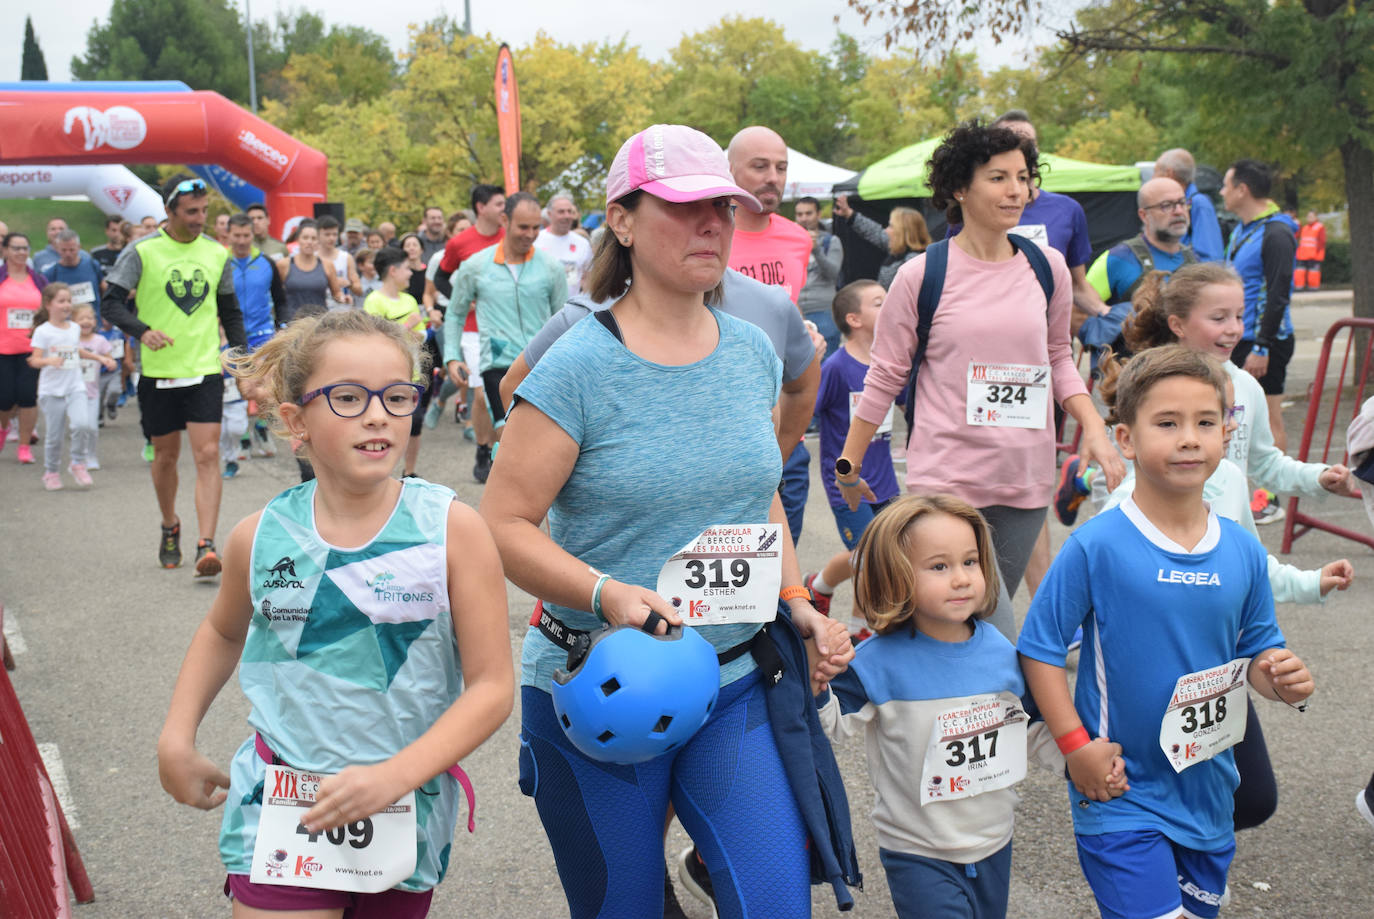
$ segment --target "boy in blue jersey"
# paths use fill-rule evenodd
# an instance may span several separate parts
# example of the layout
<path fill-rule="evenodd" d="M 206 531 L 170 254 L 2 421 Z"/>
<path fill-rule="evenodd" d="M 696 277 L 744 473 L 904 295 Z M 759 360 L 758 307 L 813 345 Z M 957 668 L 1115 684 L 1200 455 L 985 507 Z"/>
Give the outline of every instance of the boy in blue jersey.
<path fill-rule="evenodd" d="M 853 575 L 850 556 L 871 520 L 900 494 L 891 455 L 892 408 L 866 451 L 862 464 L 874 495 L 871 501 L 865 498 L 856 511 L 850 511 L 835 481 L 834 463 L 843 448 L 853 411 L 864 388 L 877 319 L 887 290 L 873 280 L 852 281 L 836 293 L 832 305 L 833 320 L 844 335 L 844 345 L 823 362 L 815 407 L 821 458 L 821 479 L 846 550 L 832 556 L 819 573 L 808 575 L 803 584 L 812 591 L 815 608 L 827 615 L 835 588 Z M 862 618 L 850 616 L 850 635 L 858 640 L 870 635 Z M 904 395 L 897 400 L 904 405 Z"/>
<path fill-rule="evenodd" d="M 1302 661 L 1287 649 L 1276 623 L 1264 548 L 1235 522 L 1219 518 L 1202 499 L 1204 484 L 1223 457 L 1225 373 L 1212 359 L 1177 345 L 1141 352 L 1116 379 L 1104 382 L 1104 394 L 1114 409 L 1117 443 L 1136 469 L 1133 497 L 1073 532 L 1032 602 L 1018 645 L 1027 684 L 1067 760 L 1079 860 L 1105 919 L 1211 919 L 1217 915 L 1234 849 L 1233 794 L 1238 781 L 1231 747 L 1244 736 L 1247 685 L 1267 698 L 1298 705 L 1313 692 L 1313 681 Z M 1107 737 L 1120 746 L 1131 790 L 1112 799 L 1105 784 L 1112 749 Z M 1071 699 L 1064 668 L 1068 642 L 1080 624 L 1084 632 L 1076 695 Z"/>

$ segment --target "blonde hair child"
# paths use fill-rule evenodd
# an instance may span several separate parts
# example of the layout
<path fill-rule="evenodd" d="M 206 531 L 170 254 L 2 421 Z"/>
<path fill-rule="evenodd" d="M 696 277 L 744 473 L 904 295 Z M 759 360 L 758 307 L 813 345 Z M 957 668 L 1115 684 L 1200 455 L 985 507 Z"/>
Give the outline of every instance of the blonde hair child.
<path fill-rule="evenodd" d="M 226 546 L 224 574 L 218 594 L 189 648 L 157 747 L 162 786 L 179 802 L 208 810 L 229 801 L 219 840 L 230 896 L 247 907 L 298 915 L 317 909 L 364 908 L 395 916 L 425 916 L 433 888 L 443 876 L 466 776 L 455 765 L 495 732 L 512 709 L 514 684 L 507 627 L 505 585 L 499 556 L 483 520 L 442 485 L 392 477 L 419 400 L 414 339 L 396 324 L 357 310 L 299 319 L 252 354 L 232 353 L 226 364 L 281 432 L 301 439 L 314 465 L 317 478 L 288 489 L 235 527 Z M 195 748 L 196 729 L 237 664 L 255 732 L 239 747 L 227 775 Z M 340 851 L 350 848 L 356 869 L 302 875 L 289 869 L 300 858 L 337 864 Z"/>
<path fill-rule="evenodd" d="M 937 495 L 901 497 L 871 521 L 856 549 L 855 602 L 876 635 L 859 645 L 853 663 L 817 696 L 822 723 L 833 739 L 863 732 L 876 796 L 874 812 L 880 855 L 898 917 L 906 919 L 930 915 L 1006 916 L 1009 888 L 1015 785 L 1024 778 L 1029 754 L 1051 769 L 1062 770 L 1064 763 L 1043 724 L 1027 716 L 1024 682 L 1013 646 L 984 619 L 996 606 L 998 579 L 988 526 L 978 511 L 959 498 Z M 1124 767 L 1119 758 L 1101 778 L 1119 794 L 1125 791 Z"/>

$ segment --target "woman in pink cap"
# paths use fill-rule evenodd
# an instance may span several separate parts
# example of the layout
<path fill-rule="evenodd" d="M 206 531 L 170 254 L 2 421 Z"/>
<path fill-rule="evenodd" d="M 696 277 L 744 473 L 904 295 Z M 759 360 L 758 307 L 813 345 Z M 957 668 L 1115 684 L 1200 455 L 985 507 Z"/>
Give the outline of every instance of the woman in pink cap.
<path fill-rule="evenodd" d="M 542 601 L 542 626 L 529 629 L 523 642 L 520 788 L 533 796 L 550 842 L 573 917 L 662 916 L 665 879 L 662 837 L 669 801 L 703 853 L 721 916 L 810 917 L 807 833 L 774 740 L 751 640 L 777 612 L 776 584 L 818 660 L 820 677 L 834 676 L 852 655 L 844 626 L 819 615 L 808 602 L 777 495 L 781 464 L 771 414 L 781 383 L 781 363 L 761 329 L 713 309 L 728 260 L 736 205 L 759 211 L 760 204 L 732 181 L 724 153 L 708 136 L 685 126 L 655 125 L 630 138 L 617 153 L 607 179 L 607 227 L 582 286 L 596 302 L 620 298 L 612 308 L 592 314 L 564 334 L 520 385 L 480 508 L 496 538 L 509 579 Z M 550 691 L 555 670 L 569 666 L 568 636 L 613 625 L 642 625 L 653 613 L 677 626 L 687 617 L 718 652 L 719 696 L 704 725 L 682 744 L 631 766 L 588 757 L 571 743 L 555 714 Z M 718 564 L 732 584 L 706 601 L 692 599 L 693 575 L 672 581 L 670 556 L 711 538 L 707 531 L 768 537 L 782 549 L 770 559 L 722 551 Z M 664 684 L 649 694 L 670 702 L 682 688 Z M 768 587 L 757 597 L 745 597 L 747 580 Z"/>

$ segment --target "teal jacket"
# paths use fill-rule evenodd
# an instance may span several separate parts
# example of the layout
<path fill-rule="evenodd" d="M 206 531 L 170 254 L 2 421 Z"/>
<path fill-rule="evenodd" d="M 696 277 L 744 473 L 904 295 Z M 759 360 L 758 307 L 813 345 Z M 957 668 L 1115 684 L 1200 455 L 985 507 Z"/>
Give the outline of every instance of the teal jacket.
<path fill-rule="evenodd" d="M 506 262 L 504 245 L 499 243 L 470 257 L 453 276 L 453 289 L 444 323 L 444 362 L 461 361 L 461 335 L 469 308 L 475 306 L 480 339 L 480 362 L 478 368 L 468 368 L 480 374 L 492 368 L 507 368 L 552 315 L 562 308 L 568 297 L 566 275 L 560 263 L 538 249 L 531 249 L 527 260 L 516 267 L 514 275 Z"/>

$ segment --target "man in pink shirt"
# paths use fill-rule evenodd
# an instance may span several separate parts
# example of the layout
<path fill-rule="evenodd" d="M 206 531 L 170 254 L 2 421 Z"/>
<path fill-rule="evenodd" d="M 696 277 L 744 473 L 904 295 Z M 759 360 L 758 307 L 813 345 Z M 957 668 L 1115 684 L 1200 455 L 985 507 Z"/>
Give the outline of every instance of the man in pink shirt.
<path fill-rule="evenodd" d="M 737 208 L 729 267 L 767 284 L 783 287 L 795 304 L 805 283 L 812 242 L 809 232 L 796 223 L 778 214 L 788 163 L 788 150 L 784 140 L 774 131 L 764 126 L 749 126 L 738 132 L 732 139 L 727 149 L 730 169 L 735 183 L 750 192 L 763 206 L 762 213 L 756 214 Z"/>

